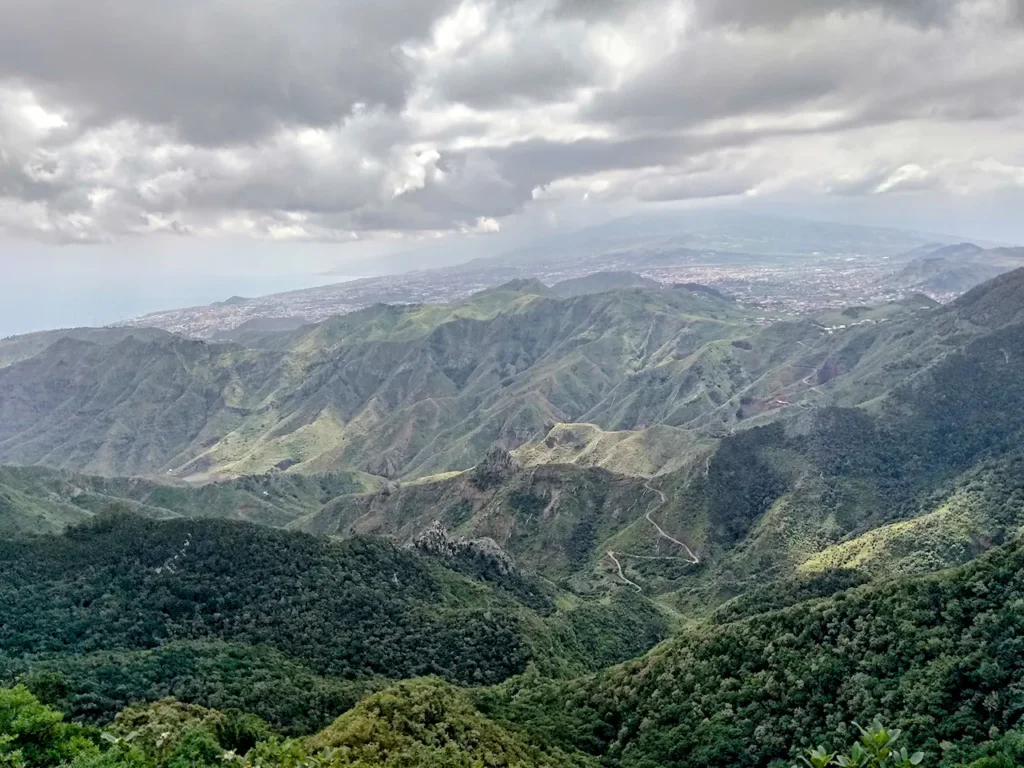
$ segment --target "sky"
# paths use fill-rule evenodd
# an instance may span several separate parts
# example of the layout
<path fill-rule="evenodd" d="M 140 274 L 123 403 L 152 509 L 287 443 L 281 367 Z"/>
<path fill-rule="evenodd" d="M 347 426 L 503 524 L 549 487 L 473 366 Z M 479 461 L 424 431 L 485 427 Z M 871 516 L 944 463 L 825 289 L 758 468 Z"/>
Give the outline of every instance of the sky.
<path fill-rule="evenodd" d="M 816 218 L 910 227 L 1010 242 L 1024 239 L 1024 0 L 176 0 L 4 0 L 0 35 L 0 333 L 72 322 L 107 322 L 119 316 L 231 295 L 281 290 L 386 270 L 388 253 L 420 253 L 423 266 L 500 251 L 549 232 L 652 206 L 726 205 Z"/>

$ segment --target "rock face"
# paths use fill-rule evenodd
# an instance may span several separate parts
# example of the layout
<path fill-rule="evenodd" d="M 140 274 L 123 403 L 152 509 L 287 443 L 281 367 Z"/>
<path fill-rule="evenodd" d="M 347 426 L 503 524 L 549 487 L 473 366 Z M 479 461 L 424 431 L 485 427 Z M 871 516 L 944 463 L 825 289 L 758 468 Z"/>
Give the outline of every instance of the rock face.
<path fill-rule="evenodd" d="M 518 574 L 519 570 L 512 558 L 492 538 L 469 539 L 462 537 L 453 539 L 439 521 L 435 521 L 432 525 L 416 536 L 410 544 L 410 548 L 429 555 L 451 559 L 466 559 L 486 562 L 503 575 Z"/>
<path fill-rule="evenodd" d="M 521 467 L 509 451 L 498 445 L 491 447 L 480 462 L 471 472 L 471 480 L 479 489 L 487 489 L 497 484 L 510 473 L 515 471 Z"/>

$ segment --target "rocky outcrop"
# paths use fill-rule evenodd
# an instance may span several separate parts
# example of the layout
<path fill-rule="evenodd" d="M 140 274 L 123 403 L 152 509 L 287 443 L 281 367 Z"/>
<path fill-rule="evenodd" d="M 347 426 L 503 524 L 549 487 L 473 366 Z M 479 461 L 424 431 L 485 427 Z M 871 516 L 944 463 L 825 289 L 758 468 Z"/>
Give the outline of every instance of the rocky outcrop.
<path fill-rule="evenodd" d="M 504 576 L 518 574 L 518 568 L 510 555 L 505 551 L 491 538 L 468 539 L 464 537 L 453 539 L 439 521 L 436 521 L 415 537 L 410 544 L 410 548 L 422 553 L 446 559 L 472 560 L 485 563 Z"/>
<path fill-rule="evenodd" d="M 509 474 L 521 468 L 521 466 L 509 451 L 499 445 L 494 445 L 487 453 L 481 462 L 470 471 L 470 478 L 474 485 L 483 490 L 492 487 L 500 482 Z"/>

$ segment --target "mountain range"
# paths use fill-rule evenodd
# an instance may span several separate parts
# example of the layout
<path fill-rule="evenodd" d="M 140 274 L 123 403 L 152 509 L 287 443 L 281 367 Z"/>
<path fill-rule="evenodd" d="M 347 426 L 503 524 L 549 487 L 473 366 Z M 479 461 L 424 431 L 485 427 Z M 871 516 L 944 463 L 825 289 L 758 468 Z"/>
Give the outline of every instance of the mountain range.
<path fill-rule="evenodd" d="M 168 733 L 170 752 L 212 738 L 214 755 L 244 743 L 250 765 L 451 765 L 770 766 L 815 743 L 849 741 L 849 722 L 878 715 L 906 729 L 934 765 L 965 765 L 1016 749 L 1019 740 L 1020 533 L 1024 518 L 1024 268 L 999 275 L 943 304 L 913 290 L 890 302 L 833 307 L 794 316 L 692 282 L 667 284 L 617 271 L 555 284 L 520 278 L 445 304 L 377 305 L 319 322 L 252 323 L 220 341 L 188 338 L 157 329 L 115 328 L 48 332 L 0 341 L 0 670 L 26 687 L 9 694 L 26 706 L 50 706 L 155 765 L 174 762 L 139 733 Z M 959 246 L 902 257 L 900 270 L 936 259 L 987 261 L 991 251 Z"/>

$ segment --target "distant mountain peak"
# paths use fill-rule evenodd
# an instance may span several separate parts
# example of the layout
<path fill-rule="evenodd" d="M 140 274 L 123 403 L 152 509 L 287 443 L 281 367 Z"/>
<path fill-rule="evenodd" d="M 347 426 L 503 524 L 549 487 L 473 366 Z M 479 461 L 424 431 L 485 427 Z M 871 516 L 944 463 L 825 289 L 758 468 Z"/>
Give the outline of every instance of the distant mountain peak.
<path fill-rule="evenodd" d="M 553 296 L 552 291 L 539 279 L 535 277 L 528 278 L 517 278 L 485 290 L 483 293 L 492 292 L 510 292 L 543 296 Z"/>
<path fill-rule="evenodd" d="M 985 251 L 985 249 L 971 242 L 961 242 L 961 243 L 944 246 L 937 249 L 929 254 L 929 258 L 959 258 L 975 256 Z"/>
<path fill-rule="evenodd" d="M 554 294 L 562 298 L 567 298 L 628 288 L 641 288 L 658 289 L 662 285 L 656 281 L 628 271 L 603 271 L 576 278 L 571 278 L 557 283 L 550 289 Z"/>

